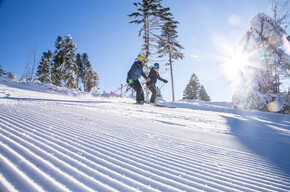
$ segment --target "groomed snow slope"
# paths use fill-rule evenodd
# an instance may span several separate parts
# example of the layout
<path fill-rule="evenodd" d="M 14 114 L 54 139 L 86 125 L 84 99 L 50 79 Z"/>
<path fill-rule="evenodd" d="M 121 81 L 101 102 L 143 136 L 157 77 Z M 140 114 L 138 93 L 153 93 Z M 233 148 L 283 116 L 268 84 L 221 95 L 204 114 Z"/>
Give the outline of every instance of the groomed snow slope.
<path fill-rule="evenodd" d="M 48 84 L 11 82 L 0 78 L 0 191 L 21 191 L 25 192 L 42 191 L 146 191 L 290 191 L 290 115 L 233 110 L 229 103 L 211 102 L 207 103 L 183 100 L 173 103 L 160 102 L 176 108 L 160 108 L 149 105 L 136 105 L 132 99 L 126 98 L 112 98 L 101 100 L 102 98 L 61 89 Z"/>

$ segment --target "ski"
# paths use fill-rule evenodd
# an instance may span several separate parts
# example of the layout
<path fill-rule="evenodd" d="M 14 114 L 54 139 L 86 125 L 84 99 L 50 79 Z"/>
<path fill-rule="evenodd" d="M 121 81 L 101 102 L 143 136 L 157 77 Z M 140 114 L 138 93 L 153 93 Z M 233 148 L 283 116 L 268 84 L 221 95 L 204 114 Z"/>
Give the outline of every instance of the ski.
<path fill-rule="evenodd" d="M 162 105 L 157 103 L 145 103 L 156 107 L 172 108 L 176 108 L 174 107 L 170 107 L 166 105 Z"/>
<path fill-rule="evenodd" d="M 146 102 L 142 103 L 136 103 L 138 102 L 134 103 L 134 104 L 139 105 L 151 105 L 155 107 L 166 108 L 175 108 L 177 107 L 173 107 L 169 106 L 156 103 L 150 103 Z"/>

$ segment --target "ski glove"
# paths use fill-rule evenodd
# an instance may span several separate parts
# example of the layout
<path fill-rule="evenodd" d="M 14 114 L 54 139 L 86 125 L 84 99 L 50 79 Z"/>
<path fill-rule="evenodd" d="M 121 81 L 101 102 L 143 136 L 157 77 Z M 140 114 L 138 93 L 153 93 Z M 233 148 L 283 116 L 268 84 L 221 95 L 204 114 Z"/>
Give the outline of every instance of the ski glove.
<path fill-rule="evenodd" d="M 131 79 L 128 80 L 129 84 L 133 84 L 135 82 Z"/>
<path fill-rule="evenodd" d="M 164 83 L 168 83 L 168 81 L 167 80 L 163 80 Z"/>

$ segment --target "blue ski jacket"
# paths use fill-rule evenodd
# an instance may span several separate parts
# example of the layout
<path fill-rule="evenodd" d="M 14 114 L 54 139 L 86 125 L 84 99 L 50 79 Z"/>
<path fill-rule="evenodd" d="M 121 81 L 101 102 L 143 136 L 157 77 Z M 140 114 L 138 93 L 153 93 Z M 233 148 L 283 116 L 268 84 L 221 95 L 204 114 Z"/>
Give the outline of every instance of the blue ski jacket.
<path fill-rule="evenodd" d="M 143 65 L 142 67 L 139 63 L 139 61 L 135 61 L 131 67 L 131 68 L 128 73 L 127 76 L 127 80 L 131 80 L 130 79 L 134 81 L 138 80 L 139 76 L 141 75 L 146 79 L 148 78 L 143 71 Z"/>

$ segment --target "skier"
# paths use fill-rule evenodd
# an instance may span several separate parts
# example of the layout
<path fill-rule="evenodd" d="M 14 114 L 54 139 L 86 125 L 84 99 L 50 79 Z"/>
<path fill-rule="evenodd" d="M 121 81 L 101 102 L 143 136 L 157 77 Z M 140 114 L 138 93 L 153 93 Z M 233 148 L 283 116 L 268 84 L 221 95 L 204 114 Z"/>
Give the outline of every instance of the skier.
<path fill-rule="evenodd" d="M 151 68 L 148 76 L 150 79 L 149 83 L 147 80 L 146 84 L 149 90 L 151 91 L 152 95 L 150 100 L 150 104 L 151 103 L 155 104 L 156 96 L 157 92 L 156 85 L 155 85 L 157 81 L 157 79 L 163 81 L 164 83 L 168 83 L 168 81 L 160 77 L 158 70 L 159 72 L 159 63 L 155 63 L 153 67 Z"/>
<path fill-rule="evenodd" d="M 147 77 L 143 71 L 143 67 L 147 60 L 144 56 L 139 56 L 137 61 L 134 62 L 129 71 L 127 75 L 127 84 L 128 82 L 130 87 L 131 86 L 136 92 L 137 93 L 136 98 L 136 103 L 141 104 L 145 103 L 144 102 L 144 93 L 141 85 L 138 79 L 141 74 L 147 81 L 147 83 L 151 79 Z"/>

